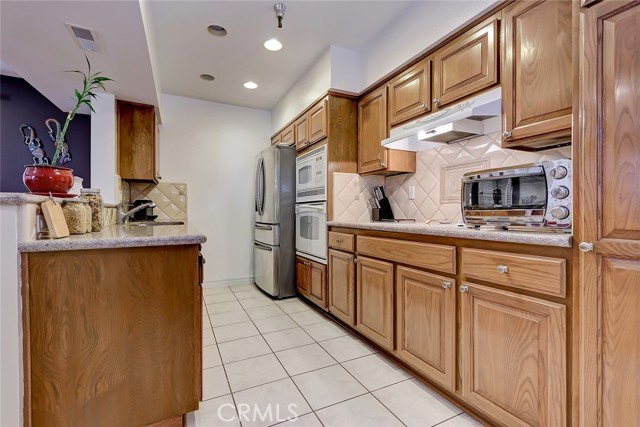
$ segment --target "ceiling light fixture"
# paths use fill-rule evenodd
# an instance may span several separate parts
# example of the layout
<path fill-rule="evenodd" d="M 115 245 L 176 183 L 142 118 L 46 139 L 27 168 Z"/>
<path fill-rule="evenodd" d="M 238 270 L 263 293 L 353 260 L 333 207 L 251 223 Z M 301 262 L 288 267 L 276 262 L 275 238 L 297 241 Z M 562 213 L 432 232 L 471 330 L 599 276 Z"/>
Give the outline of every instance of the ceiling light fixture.
<path fill-rule="evenodd" d="M 276 13 L 278 24 L 278 28 L 282 28 L 282 21 L 284 17 L 284 13 L 286 9 L 286 6 L 282 3 L 277 3 L 275 4 L 274 5 L 274 9 Z"/>
<path fill-rule="evenodd" d="M 215 80 L 215 77 L 209 74 L 202 74 L 201 73 L 200 78 L 206 81 L 211 81 Z"/>
<path fill-rule="evenodd" d="M 254 82 L 250 81 L 248 81 L 244 83 L 243 86 L 248 89 L 255 89 L 259 86 Z"/>
<path fill-rule="evenodd" d="M 223 37 L 227 35 L 227 30 L 223 27 L 219 25 L 209 25 L 207 28 L 208 32 L 214 36 Z"/>
<path fill-rule="evenodd" d="M 278 51 L 282 49 L 282 43 L 277 40 L 278 39 L 273 38 L 264 42 L 264 46 L 267 50 L 272 51 Z"/>

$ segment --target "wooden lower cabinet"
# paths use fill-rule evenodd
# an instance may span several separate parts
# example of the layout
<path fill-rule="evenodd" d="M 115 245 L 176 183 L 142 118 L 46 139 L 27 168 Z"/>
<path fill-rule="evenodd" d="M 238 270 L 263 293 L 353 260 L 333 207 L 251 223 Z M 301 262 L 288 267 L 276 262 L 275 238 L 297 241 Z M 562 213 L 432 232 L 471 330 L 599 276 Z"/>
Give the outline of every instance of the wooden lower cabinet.
<path fill-rule="evenodd" d="M 343 252 L 329 249 L 329 301 L 328 306 L 329 312 L 344 322 L 352 326 L 355 326 L 355 266 L 353 254 Z"/>
<path fill-rule="evenodd" d="M 465 400 L 492 418 L 508 426 L 529 427 L 566 427 L 567 404 L 566 391 L 566 314 L 564 305 L 470 283 L 463 283 L 460 289 L 461 311 L 461 361 L 462 395 Z"/>
<path fill-rule="evenodd" d="M 393 350 L 394 346 L 394 267 L 392 263 L 359 256 L 357 260 L 356 301 L 356 329 L 375 342 L 389 350 Z"/>
<path fill-rule="evenodd" d="M 198 267 L 198 245 L 25 253 L 22 257 L 22 278 L 24 349 L 25 426 L 143 426 L 163 421 L 179 420 L 183 414 L 197 410 L 200 393 L 201 314 L 202 306 Z"/>
<path fill-rule="evenodd" d="M 398 266 L 396 276 L 396 350 L 399 357 L 429 378 L 437 382 L 451 391 L 455 391 L 456 343 L 456 280 L 405 267 Z"/>
<path fill-rule="evenodd" d="M 326 310 L 328 298 L 327 297 L 326 266 L 320 263 L 303 258 L 297 256 L 296 265 L 296 287 L 298 292 L 320 307 Z"/>

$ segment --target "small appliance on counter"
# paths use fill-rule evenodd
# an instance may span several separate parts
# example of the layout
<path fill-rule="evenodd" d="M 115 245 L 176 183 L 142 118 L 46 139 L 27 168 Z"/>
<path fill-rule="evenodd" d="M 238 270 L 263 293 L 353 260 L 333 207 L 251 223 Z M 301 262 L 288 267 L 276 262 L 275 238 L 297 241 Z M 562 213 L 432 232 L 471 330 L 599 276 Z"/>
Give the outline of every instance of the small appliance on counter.
<path fill-rule="evenodd" d="M 372 221 L 377 222 L 381 221 L 392 222 L 396 222 L 390 203 L 384 192 L 384 188 L 381 186 L 377 186 L 373 188 L 374 196 L 376 196 L 368 201 L 372 210 Z"/>

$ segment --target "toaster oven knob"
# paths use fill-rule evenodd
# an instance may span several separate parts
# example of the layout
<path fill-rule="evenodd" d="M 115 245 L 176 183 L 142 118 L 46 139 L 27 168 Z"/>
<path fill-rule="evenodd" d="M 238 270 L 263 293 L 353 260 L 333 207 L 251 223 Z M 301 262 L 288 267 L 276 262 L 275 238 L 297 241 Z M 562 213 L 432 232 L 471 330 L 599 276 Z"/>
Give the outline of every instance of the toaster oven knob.
<path fill-rule="evenodd" d="M 563 206 L 559 206 L 552 208 L 550 212 L 552 217 L 559 220 L 566 219 L 569 215 L 570 214 L 569 209 Z"/>
<path fill-rule="evenodd" d="M 551 189 L 551 196 L 557 199 L 563 199 L 569 196 L 569 190 L 567 187 L 563 186 L 558 186 Z"/>
<path fill-rule="evenodd" d="M 549 173 L 555 179 L 561 179 L 567 176 L 568 172 L 566 167 L 562 166 L 558 166 L 556 167 L 551 169 Z"/>

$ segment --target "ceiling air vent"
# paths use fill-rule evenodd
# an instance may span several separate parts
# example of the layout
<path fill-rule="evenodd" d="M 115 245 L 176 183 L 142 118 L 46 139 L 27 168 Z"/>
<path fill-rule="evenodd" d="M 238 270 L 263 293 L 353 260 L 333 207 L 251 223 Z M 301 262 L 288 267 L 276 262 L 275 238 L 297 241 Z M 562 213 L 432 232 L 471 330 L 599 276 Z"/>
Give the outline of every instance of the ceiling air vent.
<path fill-rule="evenodd" d="M 97 37 L 95 31 L 91 28 L 79 26 L 78 25 L 66 23 L 66 25 L 74 39 L 78 44 L 80 48 L 90 51 L 95 52 L 99 51 L 97 43 Z"/>

